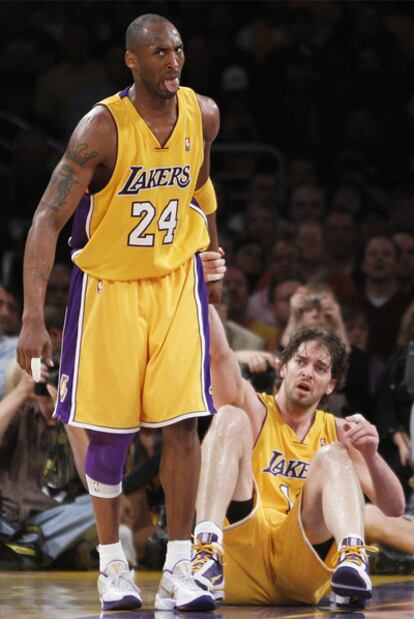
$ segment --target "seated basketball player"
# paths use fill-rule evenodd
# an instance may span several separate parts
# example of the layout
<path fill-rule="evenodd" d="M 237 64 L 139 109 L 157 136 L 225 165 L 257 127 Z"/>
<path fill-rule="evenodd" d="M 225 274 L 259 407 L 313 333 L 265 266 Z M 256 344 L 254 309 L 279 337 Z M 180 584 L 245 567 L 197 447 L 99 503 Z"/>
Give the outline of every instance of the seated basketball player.
<path fill-rule="evenodd" d="M 361 487 L 374 504 L 387 516 L 400 516 L 404 510 L 404 495 L 399 481 L 378 453 L 378 434 L 375 427 L 360 415 L 339 419 L 318 409 L 319 401 L 343 382 L 346 369 L 346 350 L 337 336 L 319 328 L 303 328 L 293 334 L 283 354 L 280 373 L 282 381 L 276 396 L 258 395 L 247 381 L 242 378 L 238 364 L 226 341 L 222 325 L 214 308 L 210 307 L 211 361 L 214 401 L 219 410 L 204 441 L 202 452 L 202 471 L 198 493 L 193 570 L 196 580 L 210 590 L 217 600 L 223 599 L 232 604 L 315 604 L 332 588 L 337 595 L 363 600 L 370 597 L 372 588 L 367 569 L 367 548 L 364 538 L 364 505 Z M 223 548 L 225 556 L 225 568 L 223 574 Z"/>

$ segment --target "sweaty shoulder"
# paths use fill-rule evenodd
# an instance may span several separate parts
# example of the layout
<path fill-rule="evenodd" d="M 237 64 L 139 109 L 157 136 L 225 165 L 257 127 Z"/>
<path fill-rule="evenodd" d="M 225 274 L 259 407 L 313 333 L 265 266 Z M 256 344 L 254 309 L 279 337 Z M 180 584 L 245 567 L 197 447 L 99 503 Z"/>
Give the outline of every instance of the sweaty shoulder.
<path fill-rule="evenodd" d="M 199 94 L 196 95 L 199 103 L 202 115 L 203 132 L 204 138 L 207 142 L 212 142 L 216 137 L 218 133 L 220 125 L 220 115 L 218 106 L 213 99 Z"/>
<path fill-rule="evenodd" d="M 98 105 L 93 108 L 80 120 L 71 137 L 68 147 L 67 154 L 71 155 L 74 161 L 84 167 L 88 162 L 93 160 L 95 164 L 110 164 L 116 156 L 117 140 L 117 135 L 115 123 L 111 114 L 107 108 L 101 105 Z"/>

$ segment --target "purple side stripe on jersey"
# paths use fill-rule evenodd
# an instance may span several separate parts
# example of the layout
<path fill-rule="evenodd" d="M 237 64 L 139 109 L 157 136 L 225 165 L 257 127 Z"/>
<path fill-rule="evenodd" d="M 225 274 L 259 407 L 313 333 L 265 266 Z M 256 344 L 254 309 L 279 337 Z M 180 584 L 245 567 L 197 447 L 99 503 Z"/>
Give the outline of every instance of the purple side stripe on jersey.
<path fill-rule="evenodd" d="M 200 334 L 204 341 L 203 377 L 204 393 L 204 399 L 208 409 L 211 413 L 215 413 L 215 410 L 211 393 L 210 360 L 210 341 L 208 315 L 208 299 L 202 264 L 200 256 L 197 254 L 195 255 L 197 275 L 197 294 L 201 307 L 201 312 L 202 324 L 200 325 L 201 333 Z"/>
<path fill-rule="evenodd" d="M 86 231 L 86 224 L 90 209 L 91 200 L 89 194 L 84 194 L 76 209 L 72 226 L 70 241 L 70 246 L 72 250 L 78 250 L 84 247 L 89 240 Z"/>
<path fill-rule="evenodd" d="M 87 276 L 76 266 L 74 266 L 70 287 L 68 303 L 66 313 L 62 346 L 59 379 L 59 389 L 58 398 L 54 414 L 54 418 L 60 418 L 62 422 L 67 423 L 70 418 L 72 402 L 74 377 L 79 324 L 79 313 L 81 309 L 82 301 L 83 278 Z"/>

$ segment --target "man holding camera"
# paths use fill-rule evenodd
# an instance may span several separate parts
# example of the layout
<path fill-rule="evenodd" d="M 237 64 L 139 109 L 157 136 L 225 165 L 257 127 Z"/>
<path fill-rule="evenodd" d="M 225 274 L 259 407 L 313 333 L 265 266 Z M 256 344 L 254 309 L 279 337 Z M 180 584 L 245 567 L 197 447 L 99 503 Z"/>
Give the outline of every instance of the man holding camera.
<path fill-rule="evenodd" d="M 56 363 L 52 370 L 42 368 L 42 382 L 35 383 L 31 376 L 20 370 L 16 364 L 12 365 L 7 374 L 7 391 L 0 405 L 0 568 L 15 569 L 36 569 L 48 566 L 59 557 L 62 565 L 76 569 L 87 569 L 90 565 L 90 552 L 97 543 L 96 530 L 91 501 L 82 484 L 84 476 L 84 463 L 88 440 L 85 429 L 66 427 L 52 419 L 57 392 L 58 368 L 58 353 L 62 336 L 63 310 L 52 309 L 46 312 L 46 324 L 54 346 Z"/>

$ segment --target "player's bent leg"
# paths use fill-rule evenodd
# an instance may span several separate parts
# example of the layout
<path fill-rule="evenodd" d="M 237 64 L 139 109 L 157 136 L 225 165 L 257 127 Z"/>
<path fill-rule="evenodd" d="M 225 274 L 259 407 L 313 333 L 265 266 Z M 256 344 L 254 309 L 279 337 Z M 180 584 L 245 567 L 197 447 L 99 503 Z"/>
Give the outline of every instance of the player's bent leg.
<path fill-rule="evenodd" d="M 191 543 L 190 538 L 193 521 L 201 458 L 196 419 L 188 419 L 163 428 L 163 449 L 161 461 L 161 479 L 165 494 L 169 541 L 167 545 L 167 553 L 162 576 L 155 600 L 155 609 L 160 610 L 186 610 L 207 611 L 216 608 L 213 596 L 195 583 L 191 569 Z"/>
<path fill-rule="evenodd" d="M 91 432 L 85 466 L 86 478 L 94 509 L 99 541 L 100 571 L 98 579 L 98 589 L 102 610 L 125 610 L 139 608 L 142 604 L 140 591 L 136 584 L 134 571 L 130 570 L 119 539 L 119 502 L 122 489 L 122 481 L 125 461 L 129 445 L 134 434 L 113 434 L 102 432 Z"/>
<path fill-rule="evenodd" d="M 358 478 L 346 447 L 339 443 L 333 443 L 317 452 L 311 464 L 303 491 L 302 520 L 307 537 L 312 544 L 319 544 L 333 536 L 338 544 L 339 561 L 332 578 L 332 588 L 335 594 L 349 598 L 368 599 L 372 594 L 372 587 L 368 572 L 368 563 L 366 550 L 372 550 L 364 544 L 364 501 Z"/>
<path fill-rule="evenodd" d="M 369 504 L 365 504 L 365 532 L 366 538 L 369 543 L 374 543 L 383 544 L 392 548 L 396 548 L 402 552 L 414 554 L 414 521 L 403 516 L 399 517 L 391 517 L 385 516 L 375 505 Z"/>
<path fill-rule="evenodd" d="M 223 539 L 222 529 L 227 509 L 231 500 L 244 501 L 251 499 L 253 491 L 251 460 L 253 441 L 250 421 L 244 411 L 229 405 L 220 408 L 203 442 L 201 475 L 197 500 L 197 523 L 194 535 L 193 558 L 193 573 L 197 583 L 212 594 L 215 600 L 220 602 L 224 600 Z"/>

